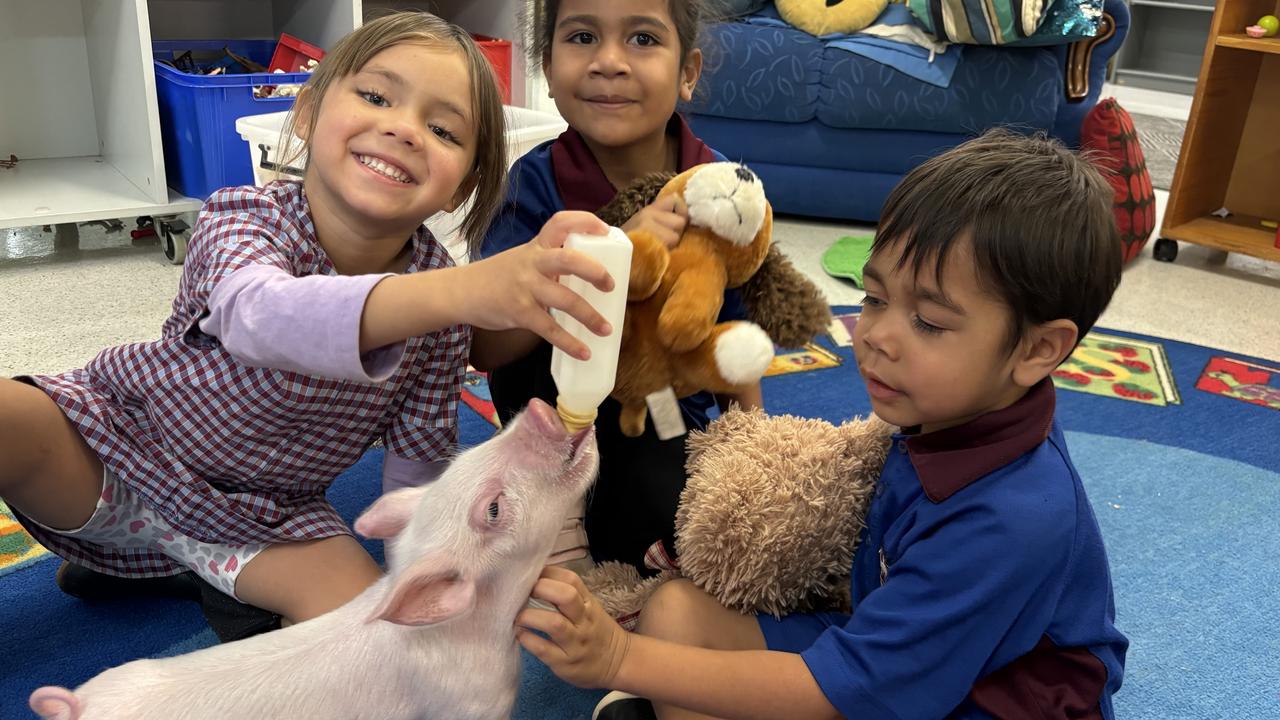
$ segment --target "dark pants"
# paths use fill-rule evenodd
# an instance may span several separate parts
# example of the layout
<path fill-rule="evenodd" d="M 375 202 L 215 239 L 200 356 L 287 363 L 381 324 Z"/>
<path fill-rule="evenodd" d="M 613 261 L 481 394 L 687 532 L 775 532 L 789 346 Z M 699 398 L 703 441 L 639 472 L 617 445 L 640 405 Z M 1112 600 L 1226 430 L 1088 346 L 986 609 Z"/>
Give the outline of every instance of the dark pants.
<path fill-rule="evenodd" d="M 650 422 L 644 435 L 636 438 L 625 437 L 619 427 L 620 403 L 608 397 L 600 407 L 595 426 L 600 460 L 599 478 L 587 499 L 585 526 L 593 558 L 598 562 L 612 560 L 634 565 L 644 576 L 654 574 L 644 566 L 644 553 L 655 541 L 662 540 L 670 557 L 675 557 L 674 520 L 681 493 L 685 486 L 685 435 L 665 441 L 658 439 Z M 489 379 L 491 393 L 499 418 L 505 424 L 536 396 L 554 407 L 557 391 L 550 373 L 551 345 L 543 343 L 526 357 L 491 373 Z"/>

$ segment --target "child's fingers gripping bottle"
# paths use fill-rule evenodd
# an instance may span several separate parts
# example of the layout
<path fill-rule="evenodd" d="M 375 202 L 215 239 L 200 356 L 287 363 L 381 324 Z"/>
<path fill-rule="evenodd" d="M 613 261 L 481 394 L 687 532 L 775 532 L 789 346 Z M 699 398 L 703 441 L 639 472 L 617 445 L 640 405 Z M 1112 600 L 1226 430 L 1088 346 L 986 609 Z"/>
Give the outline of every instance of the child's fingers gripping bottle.
<path fill-rule="evenodd" d="M 626 306 L 633 244 L 621 229 L 611 226 L 607 235 L 570 234 L 564 246 L 590 256 L 605 266 L 616 284 L 610 292 L 602 292 L 586 281 L 575 276 L 562 276 L 561 282 L 586 300 L 611 324 L 612 332 L 607 336 L 598 336 L 563 311 L 553 311 L 556 321 L 590 348 L 590 358 L 584 361 L 573 358 L 556 347 L 552 352 L 551 372 L 558 391 L 557 410 L 567 430 L 573 434 L 593 424 L 600 404 L 614 388 Z M 577 561 L 568 566 L 580 572 L 591 567 L 588 557 L 588 545 L 582 521 L 586 509 L 580 500 L 567 519 L 552 554 L 559 561 Z"/>

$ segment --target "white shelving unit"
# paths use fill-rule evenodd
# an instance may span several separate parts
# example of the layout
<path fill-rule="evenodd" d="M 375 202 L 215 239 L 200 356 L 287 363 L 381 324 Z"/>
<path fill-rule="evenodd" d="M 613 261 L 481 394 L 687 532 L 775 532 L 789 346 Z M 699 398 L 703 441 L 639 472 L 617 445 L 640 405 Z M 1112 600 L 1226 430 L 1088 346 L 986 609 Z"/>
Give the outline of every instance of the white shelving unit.
<path fill-rule="evenodd" d="M 0 168 L 0 228 L 181 212 L 197 209 L 200 203 L 168 191 L 165 180 L 148 27 L 147 4 L 142 0 L 0 0 L 0 94 L 0 157 L 18 156 L 19 162 L 11 169 Z"/>
<path fill-rule="evenodd" d="M 0 133 L 0 159 L 20 158 L 13 169 L 0 168 L 0 229 L 36 225 L 61 225 L 74 231 L 74 223 L 105 219 L 191 214 L 198 210 L 202 202 L 171 191 L 166 183 L 151 45 L 153 39 L 277 38 L 283 31 L 326 48 L 361 24 L 366 13 L 382 8 L 428 8 L 474 32 L 513 40 L 513 104 L 524 105 L 537 96 L 535 78 L 528 78 L 516 28 L 518 9 L 525 0 L 438 0 L 434 2 L 331 0 L 0 0 Z"/>
<path fill-rule="evenodd" d="M 1116 84 L 1187 94 L 1194 93 L 1214 7 L 1213 0 L 1129 0 L 1131 19 L 1130 32 L 1116 59 L 1113 79 Z"/>
<path fill-rule="evenodd" d="M 361 24 L 362 13 L 360 0 L 149 0 L 151 38 L 159 40 L 241 39 L 276 38 L 282 33 L 287 33 L 323 48 L 332 47 L 335 42 Z"/>

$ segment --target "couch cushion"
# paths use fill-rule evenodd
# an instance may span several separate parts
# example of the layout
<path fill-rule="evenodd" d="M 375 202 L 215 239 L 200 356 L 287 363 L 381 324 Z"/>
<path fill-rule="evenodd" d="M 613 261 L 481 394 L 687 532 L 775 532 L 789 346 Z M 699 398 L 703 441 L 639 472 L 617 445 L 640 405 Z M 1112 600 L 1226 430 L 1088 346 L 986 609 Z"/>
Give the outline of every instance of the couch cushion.
<path fill-rule="evenodd" d="M 750 165 L 759 162 L 819 168 L 850 169 L 903 175 L 925 160 L 954 146 L 958 142 L 956 134 L 889 130 L 865 130 L 834 128 L 813 120 L 802 123 L 751 122 L 689 113 L 686 117 L 695 134 L 731 160 L 745 162 Z"/>
<path fill-rule="evenodd" d="M 962 133 L 998 125 L 1015 124 L 1048 131 L 1052 126 L 1063 90 L 1063 79 L 1052 51 L 1040 48 L 1015 49 L 1007 48 L 967 47 L 948 88 L 941 88 L 914 80 L 882 64 L 839 50 L 827 50 L 820 75 L 823 87 L 815 116 L 829 126 L 845 128 L 913 130 L 936 132 Z"/>
<path fill-rule="evenodd" d="M 813 36 L 796 30 L 753 25 L 741 22 L 727 22 L 713 25 L 708 31 L 702 77 L 689 108 L 701 113 L 735 118 L 784 122 L 802 122 L 813 118 L 818 100 L 823 44 Z"/>
<path fill-rule="evenodd" d="M 795 29 L 731 22 L 710 26 L 703 77 L 693 102 L 686 109 L 695 113 L 729 118 L 794 123 L 814 119 L 835 128 L 914 130 L 930 132 L 965 133 L 998 124 L 1015 124 L 1034 129 L 1051 130 L 1062 95 L 1063 80 L 1059 64 L 1051 49 L 966 47 L 949 88 L 941 88 L 919 81 L 885 65 L 841 49 L 825 46 L 821 40 Z"/>

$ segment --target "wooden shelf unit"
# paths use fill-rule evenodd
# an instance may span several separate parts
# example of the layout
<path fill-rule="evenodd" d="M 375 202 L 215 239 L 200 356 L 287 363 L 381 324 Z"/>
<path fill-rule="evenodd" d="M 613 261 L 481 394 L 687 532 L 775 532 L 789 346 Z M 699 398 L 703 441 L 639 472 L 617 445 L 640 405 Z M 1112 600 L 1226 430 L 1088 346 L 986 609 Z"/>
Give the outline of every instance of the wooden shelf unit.
<path fill-rule="evenodd" d="M 1219 36 L 1216 40 L 1216 44 L 1221 47 L 1233 48 L 1275 54 L 1280 54 L 1280 36 L 1268 38 L 1253 38 L 1244 33 L 1232 33 Z"/>
<path fill-rule="evenodd" d="M 1280 220 L 1280 136 L 1280 91 L 1280 38 L 1251 39 L 1241 31 L 1264 15 L 1277 13 L 1277 0 L 1225 0 L 1217 5 L 1169 199 L 1156 249 L 1158 259 L 1173 259 L 1177 245 L 1170 247 L 1169 241 L 1177 240 L 1280 262 L 1276 229 L 1263 226 L 1261 220 Z M 1223 219 L 1212 214 L 1224 206 L 1233 214 Z"/>

